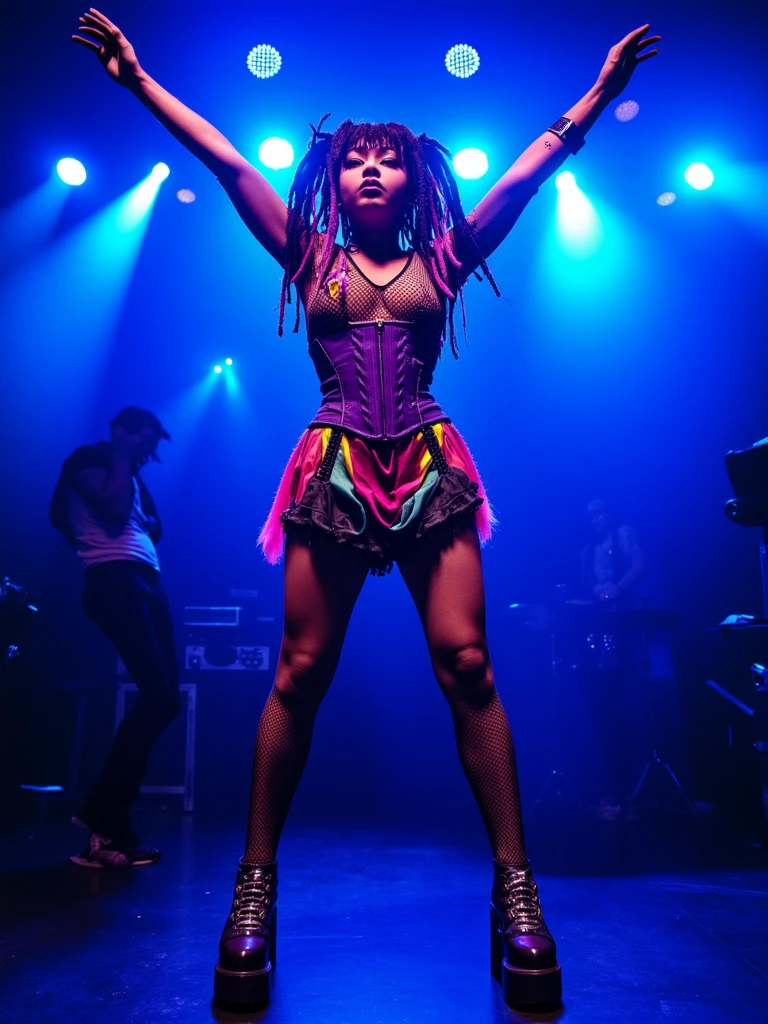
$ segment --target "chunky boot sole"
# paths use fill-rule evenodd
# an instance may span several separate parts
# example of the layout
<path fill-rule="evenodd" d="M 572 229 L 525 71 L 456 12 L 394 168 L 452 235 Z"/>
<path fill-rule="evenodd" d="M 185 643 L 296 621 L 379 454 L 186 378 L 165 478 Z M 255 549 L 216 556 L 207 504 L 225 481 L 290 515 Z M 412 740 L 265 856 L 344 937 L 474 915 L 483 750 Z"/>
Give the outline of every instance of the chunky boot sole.
<path fill-rule="evenodd" d="M 493 977 L 501 983 L 505 1002 L 512 1007 L 551 1006 L 559 1005 L 562 998 L 562 986 L 561 967 L 557 962 L 554 967 L 538 970 L 526 970 L 510 966 L 504 958 L 503 937 L 499 919 L 493 907 L 490 909 L 490 970 Z"/>
<path fill-rule="evenodd" d="M 271 916 L 269 946 L 269 957 L 266 967 L 257 971 L 236 972 L 223 969 L 218 962 L 214 970 L 214 1002 L 224 1008 L 237 1008 L 263 1006 L 271 1003 L 276 963 L 277 941 L 277 908 L 275 907 Z"/>

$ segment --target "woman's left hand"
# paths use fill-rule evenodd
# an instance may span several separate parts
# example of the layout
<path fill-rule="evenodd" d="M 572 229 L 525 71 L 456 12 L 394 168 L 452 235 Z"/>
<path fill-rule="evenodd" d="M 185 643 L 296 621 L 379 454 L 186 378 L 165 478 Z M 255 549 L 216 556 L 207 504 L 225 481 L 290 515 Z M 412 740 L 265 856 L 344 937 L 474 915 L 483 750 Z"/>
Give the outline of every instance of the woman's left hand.
<path fill-rule="evenodd" d="M 660 36 L 644 37 L 650 26 L 646 24 L 630 33 L 611 49 L 598 78 L 597 86 L 609 100 L 618 96 L 626 87 L 634 71 L 638 64 L 655 56 L 659 52 L 657 47 L 642 53 L 640 52 L 660 41 Z"/>

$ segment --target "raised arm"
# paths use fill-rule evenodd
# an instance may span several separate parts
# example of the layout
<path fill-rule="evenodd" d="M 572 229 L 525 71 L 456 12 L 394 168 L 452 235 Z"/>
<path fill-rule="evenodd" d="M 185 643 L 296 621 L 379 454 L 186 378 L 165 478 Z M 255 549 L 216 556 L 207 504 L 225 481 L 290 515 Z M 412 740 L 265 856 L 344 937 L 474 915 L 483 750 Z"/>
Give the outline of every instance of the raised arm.
<path fill-rule="evenodd" d="M 547 130 L 528 147 L 480 202 L 468 219 L 473 225 L 481 252 L 487 258 L 505 238 L 536 191 L 563 163 L 571 151 L 570 138 L 568 144 Z M 660 41 L 660 36 L 644 37 L 650 26 L 644 25 L 629 34 L 611 49 L 595 84 L 564 116 L 575 124 L 579 136 L 586 134 L 606 107 L 624 90 L 638 64 L 654 56 L 659 50 L 646 48 Z"/>
<path fill-rule="evenodd" d="M 121 526 L 127 524 L 134 502 L 134 488 L 130 440 L 121 426 L 113 429 L 114 442 L 110 467 L 88 466 L 81 469 L 75 477 L 72 486 L 96 514 L 111 522 Z"/>
<path fill-rule="evenodd" d="M 164 89 L 141 68 L 132 46 L 117 26 L 92 7 L 80 20 L 79 33 L 71 38 L 94 52 L 111 78 L 137 96 L 165 128 L 217 176 L 249 230 L 272 256 L 281 262 L 286 242 L 287 210 L 285 203 L 260 172 L 249 163 L 220 132 Z"/>

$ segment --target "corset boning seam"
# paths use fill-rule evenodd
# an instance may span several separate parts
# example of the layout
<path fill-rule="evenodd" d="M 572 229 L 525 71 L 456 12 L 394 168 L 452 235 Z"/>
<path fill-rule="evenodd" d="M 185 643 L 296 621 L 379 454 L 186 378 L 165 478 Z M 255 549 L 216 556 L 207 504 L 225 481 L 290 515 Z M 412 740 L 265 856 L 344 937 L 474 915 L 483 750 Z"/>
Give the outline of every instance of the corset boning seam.
<path fill-rule="evenodd" d="M 342 384 L 341 376 L 338 371 L 335 364 L 324 347 L 320 339 L 315 339 L 314 342 L 324 354 L 334 373 L 335 377 L 341 397 L 341 426 L 344 426 L 346 406 L 344 392 Z"/>

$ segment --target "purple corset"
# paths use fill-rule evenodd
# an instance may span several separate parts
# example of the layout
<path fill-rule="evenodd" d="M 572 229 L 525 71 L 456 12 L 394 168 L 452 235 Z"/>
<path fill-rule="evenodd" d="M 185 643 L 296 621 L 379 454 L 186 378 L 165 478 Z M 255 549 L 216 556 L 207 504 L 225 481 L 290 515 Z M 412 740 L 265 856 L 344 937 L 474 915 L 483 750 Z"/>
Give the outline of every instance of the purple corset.
<path fill-rule="evenodd" d="M 394 321 L 351 322 L 347 330 L 337 334 L 313 339 L 308 348 L 320 382 L 322 403 L 310 426 L 340 426 L 352 433 L 372 439 L 397 439 L 419 429 L 424 425 L 448 419 L 429 391 L 440 348 L 440 336 L 414 331 L 412 323 Z"/>

